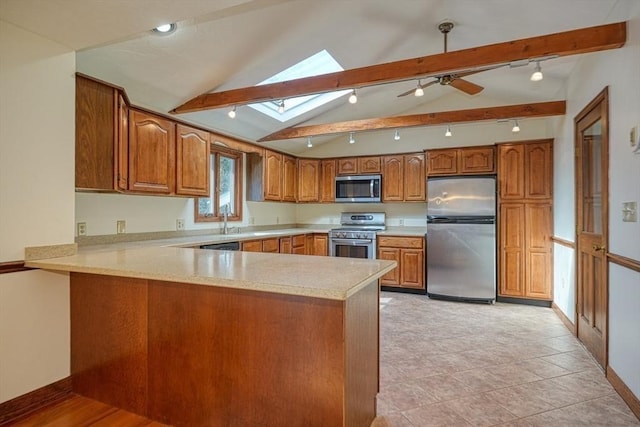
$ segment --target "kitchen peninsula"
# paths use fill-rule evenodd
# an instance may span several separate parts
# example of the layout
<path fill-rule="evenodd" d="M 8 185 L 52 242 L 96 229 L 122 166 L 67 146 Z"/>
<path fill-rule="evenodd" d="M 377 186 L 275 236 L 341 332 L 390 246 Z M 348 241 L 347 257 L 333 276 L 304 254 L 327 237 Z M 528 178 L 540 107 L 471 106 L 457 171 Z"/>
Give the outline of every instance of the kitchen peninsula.
<path fill-rule="evenodd" d="M 75 392 L 171 425 L 295 425 L 352 426 L 369 425 L 374 419 L 379 373 L 379 295 L 378 278 L 396 267 L 393 261 L 192 249 L 173 247 L 150 247 L 85 253 L 65 257 L 28 261 L 27 266 L 71 273 L 71 376 Z"/>

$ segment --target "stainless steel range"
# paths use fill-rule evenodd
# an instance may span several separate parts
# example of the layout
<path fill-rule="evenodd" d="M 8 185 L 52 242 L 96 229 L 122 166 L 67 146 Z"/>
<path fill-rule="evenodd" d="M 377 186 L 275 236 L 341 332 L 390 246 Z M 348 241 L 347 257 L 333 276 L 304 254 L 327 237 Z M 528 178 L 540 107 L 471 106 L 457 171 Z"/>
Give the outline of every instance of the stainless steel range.
<path fill-rule="evenodd" d="M 361 213 L 341 213 L 341 227 L 329 230 L 329 255 L 334 256 L 355 258 L 376 259 L 376 231 L 385 230 L 385 212 Z"/>

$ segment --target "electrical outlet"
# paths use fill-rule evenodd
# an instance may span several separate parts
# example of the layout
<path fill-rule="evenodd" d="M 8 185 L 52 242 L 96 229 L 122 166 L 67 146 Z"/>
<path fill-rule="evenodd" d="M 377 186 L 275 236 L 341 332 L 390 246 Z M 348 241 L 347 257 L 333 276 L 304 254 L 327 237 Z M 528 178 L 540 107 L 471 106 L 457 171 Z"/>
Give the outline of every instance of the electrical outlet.
<path fill-rule="evenodd" d="M 623 213 L 622 222 L 637 222 L 637 202 L 634 201 L 630 202 L 623 202 L 622 215 Z"/>
<path fill-rule="evenodd" d="M 117 234 L 122 234 L 126 233 L 126 221 L 124 220 L 117 220 Z"/>
<path fill-rule="evenodd" d="M 185 226 L 184 219 L 180 218 L 181 219 L 176 219 L 176 230 L 179 231 L 184 230 Z"/>
<path fill-rule="evenodd" d="M 87 231 L 87 229 L 86 222 L 80 222 L 78 223 L 77 224 L 77 236 L 85 236 Z"/>
<path fill-rule="evenodd" d="M 402 226 L 404 226 L 404 219 L 400 219 L 399 221 L 399 225 Z"/>
<path fill-rule="evenodd" d="M 255 217 L 251 216 L 253 217 L 250 217 L 249 222 L 250 226 L 251 225 L 255 224 Z"/>

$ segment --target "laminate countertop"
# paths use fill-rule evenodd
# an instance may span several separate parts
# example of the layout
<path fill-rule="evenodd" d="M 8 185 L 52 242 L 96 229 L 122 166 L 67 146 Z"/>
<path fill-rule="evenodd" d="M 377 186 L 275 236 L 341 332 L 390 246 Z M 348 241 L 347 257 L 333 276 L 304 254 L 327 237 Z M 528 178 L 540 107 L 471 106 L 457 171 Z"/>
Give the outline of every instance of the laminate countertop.
<path fill-rule="evenodd" d="M 396 261 L 374 260 L 320 256 L 226 251 L 172 247 L 153 246 L 105 251 L 88 251 L 69 256 L 25 261 L 26 266 L 40 269 L 148 279 L 250 290 L 337 300 L 345 300 L 368 284 L 382 276 L 397 266 Z"/>

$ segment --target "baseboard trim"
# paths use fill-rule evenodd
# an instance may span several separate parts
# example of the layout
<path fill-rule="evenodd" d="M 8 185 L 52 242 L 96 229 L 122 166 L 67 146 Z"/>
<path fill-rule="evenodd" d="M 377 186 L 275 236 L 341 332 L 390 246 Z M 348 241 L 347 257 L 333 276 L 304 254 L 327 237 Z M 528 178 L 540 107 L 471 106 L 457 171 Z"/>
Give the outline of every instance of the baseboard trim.
<path fill-rule="evenodd" d="M 71 395 L 72 391 L 72 386 L 71 377 L 67 377 L 60 380 L 0 404 L 0 426 L 8 425 L 29 414 L 42 408 L 65 399 Z"/>
<path fill-rule="evenodd" d="M 640 401 L 628 387 L 624 382 L 615 372 L 611 366 L 607 366 L 606 373 L 606 377 L 616 391 L 622 398 L 627 404 L 636 417 L 640 420 Z"/>
<path fill-rule="evenodd" d="M 563 323 L 569 330 L 573 335 L 576 335 L 577 333 L 575 325 L 565 314 L 553 301 L 551 307 Z"/>
<path fill-rule="evenodd" d="M 512 297 L 498 296 L 496 300 L 498 302 L 520 304 L 538 306 L 543 307 L 547 307 L 547 308 L 551 307 L 552 301 L 548 300 L 543 300 L 523 298 Z"/>

